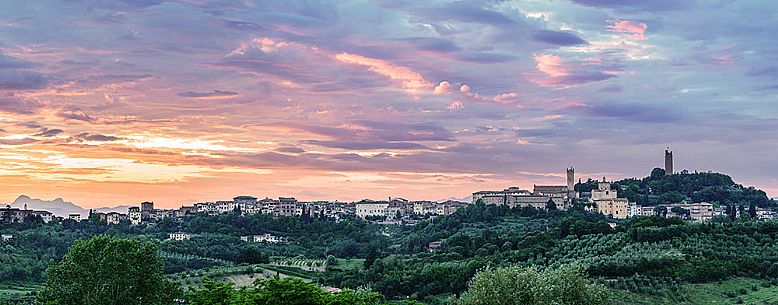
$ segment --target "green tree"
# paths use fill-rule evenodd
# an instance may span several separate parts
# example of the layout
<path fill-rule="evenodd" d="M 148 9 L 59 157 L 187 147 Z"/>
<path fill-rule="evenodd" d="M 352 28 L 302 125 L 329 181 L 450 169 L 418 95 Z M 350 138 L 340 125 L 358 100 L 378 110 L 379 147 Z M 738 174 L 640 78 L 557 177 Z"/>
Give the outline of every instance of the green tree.
<path fill-rule="evenodd" d="M 60 262 L 51 264 L 47 270 L 47 282 L 38 295 L 38 304 L 79 305 L 91 305 L 112 304 L 133 305 L 154 304 L 152 305 L 173 304 L 178 292 L 178 287 L 163 277 L 164 262 L 157 254 L 157 247 L 151 243 L 144 243 L 129 239 L 121 239 L 105 236 L 97 236 L 87 240 L 76 240 Z"/>
<path fill-rule="evenodd" d="M 611 304 L 609 292 L 604 286 L 589 283 L 584 276 L 583 269 L 578 266 L 565 266 L 558 269 L 550 269 L 542 270 L 532 267 L 528 268 L 514 267 L 496 268 L 487 267 L 476 274 L 470 282 L 468 290 L 457 300 L 456 305 L 520 305 L 548 304 L 571 305 L 604 305 Z"/>

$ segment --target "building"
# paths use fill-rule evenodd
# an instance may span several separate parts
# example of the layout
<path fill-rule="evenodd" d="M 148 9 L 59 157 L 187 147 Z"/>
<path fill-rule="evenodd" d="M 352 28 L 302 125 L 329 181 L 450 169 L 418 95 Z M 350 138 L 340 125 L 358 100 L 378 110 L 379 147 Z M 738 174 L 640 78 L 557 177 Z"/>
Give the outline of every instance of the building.
<path fill-rule="evenodd" d="M 436 215 L 438 207 L 437 209 L 438 204 L 436 202 L 430 201 L 414 201 L 413 204 L 413 213 L 417 215 Z"/>
<path fill-rule="evenodd" d="M 272 212 L 273 216 L 277 217 L 282 216 L 295 216 L 297 205 L 297 200 L 293 197 L 279 197 L 279 200 L 272 205 Z"/>
<path fill-rule="evenodd" d="M 618 219 L 624 219 L 628 217 L 628 207 L 629 203 L 626 198 L 618 198 L 618 194 L 617 190 L 611 190 L 611 183 L 606 181 L 604 176 L 602 181 L 598 183 L 598 188 L 591 191 L 591 200 L 595 203 L 597 211 L 602 214 Z"/>
<path fill-rule="evenodd" d="M 196 214 L 198 209 L 194 206 L 182 206 L 177 210 L 175 212 L 175 216 L 178 217 L 183 217 Z"/>
<path fill-rule="evenodd" d="M 356 216 L 360 218 L 364 219 L 368 217 L 382 217 L 386 216 L 386 212 L 389 206 L 389 202 L 385 201 L 362 200 L 356 204 Z"/>
<path fill-rule="evenodd" d="M 0 236 L 0 241 L 7 242 L 5 241 L 10 241 L 13 237 L 13 235 L 7 234 L 3 234 L 1 235 Z"/>
<path fill-rule="evenodd" d="M 569 186 L 551 186 L 533 185 L 533 195 L 544 195 L 553 196 L 551 195 L 563 197 L 568 195 L 569 190 Z"/>
<path fill-rule="evenodd" d="M 223 214 L 235 211 L 237 207 L 237 204 L 233 201 L 218 201 L 214 203 L 216 207 L 217 212 L 221 214 Z"/>
<path fill-rule="evenodd" d="M 7 223 L 20 223 L 24 221 L 29 212 L 29 211 L 11 207 L 10 205 L 6 205 L 5 208 L 0 208 L 0 221 Z"/>
<path fill-rule="evenodd" d="M 666 175 L 670 175 L 674 174 L 673 167 L 673 152 L 669 150 L 669 147 L 665 152 L 665 171 Z"/>
<path fill-rule="evenodd" d="M 267 234 L 257 235 L 241 236 L 241 240 L 245 242 L 264 243 L 284 243 L 288 242 L 288 238 L 271 235 L 266 233 Z"/>
<path fill-rule="evenodd" d="M 704 202 L 699 203 L 687 203 L 664 205 L 660 205 L 660 207 L 666 208 L 667 212 L 666 217 L 671 217 L 673 216 L 696 221 L 710 221 L 714 215 L 714 209 L 712 204 Z"/>
<path fill-rule="evenodd" d="M 509 196 L 532 195 L 529 191 L 522 189 L 518 187 L 510 187 L 501 191 L 479 191 L 472 194 L 472 202 L 476 203 L 480 200 L 485 204 L 504 204 L 508 201 L 507 198 Z"/>
<path fill-rule="evenodd" d="M 125 214 L 123 214 L 116 212 L 110 212 L 106 214 L 105 215 L 105 220 L 106 224 L 110 225 L 113 224 L 118 224 L 123 220 L 127 219 L 129 217 Z"/>
<path fill-rule="evenodd" d="M 572 166 L 566 170 L 567 177 L 567 181 L 568 199 L 574 198 L 578 196 L 576 196 L 575 187 L 575 178 L 574 169 Z"/>
<path fill-rule="evenodd" d="M 506 204 L 512 208 L 517 207 L 530 207 L 538 209 L 547 209 L 549 205 L 549 202 L 553 202 L 556 209 L 560 209 L 560 210 L 564 208 L 564 197 L 557 195 L 518 195 L 514 196 L 508 196 L 508 200 Z"/>
<path fill-rule="evenodd" d="M 68 219 L 73 220 L 77 222 L 80 222 L 81 220 L 81 215 L 76 213 L 71 213 L 70 215 L 69 213 Z"/>
<path fill-rule="evenodd" d="M 458 209 L 466 207 L 468 204 L 464 202 L 449 200 L 444 202 L 437 205 L 437 215 L 450 215 L 455 213 Z"/>
<path fill-rule="evenodd" d="M 142 222 L 142 213 L 139 207 L 130 207 L 128 210 L 128 217 L 132 225 L 140 225 Z"/>
<path fill-rule="evenodd" d="M 172 233 L 169 233 L 169 240 L 173 240 L 180 241 L 187 240 L 191 239 L 192 235 L 193 234 L 182 232 L 176 232 Z"/>
<path fill-rule="evenodd" d="M 53 213 L 46 211 L 32 211 L 30 212 L 32 216 L 40 216 L 44 223 L 47 223 L 51 222 L 54 218 L 54 217 Z"/>

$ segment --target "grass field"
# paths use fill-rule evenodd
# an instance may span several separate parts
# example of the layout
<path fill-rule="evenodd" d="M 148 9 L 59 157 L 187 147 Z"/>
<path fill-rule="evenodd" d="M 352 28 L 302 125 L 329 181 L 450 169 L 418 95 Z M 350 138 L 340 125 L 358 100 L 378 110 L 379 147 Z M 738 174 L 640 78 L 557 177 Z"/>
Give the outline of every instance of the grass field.
<path fill-rule="evenodd" d="M 691 305 L 743 304 L 757 304 L 761 305 L 770 304 L 778 304 L 778 286 L 763 287 L 761 280 L 745 278 L 736 278 L 718 283 L 694 284 L 685 284 L 682 288 L 682 295 L 674 297 L 666 296 L 662 297 L 628 292 L 619 290 L 614 290 L 615 303 L 621 305 L 651 305 L 668 304 Z"/>

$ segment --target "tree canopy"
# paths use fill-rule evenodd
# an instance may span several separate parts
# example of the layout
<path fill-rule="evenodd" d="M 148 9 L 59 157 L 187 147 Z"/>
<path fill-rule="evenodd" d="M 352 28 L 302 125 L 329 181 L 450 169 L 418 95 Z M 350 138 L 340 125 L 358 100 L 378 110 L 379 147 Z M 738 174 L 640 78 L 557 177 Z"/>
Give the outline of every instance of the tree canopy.
<path fill-rule="evenodd" d="M 76 240 L 60 262 L 51 264 L 47 271 L 47 282 L 39 293 L 37 303 L 42 304 L 73 305 L 100 305 L 104 304 L 139 305 L 160 305 L 175 304 L 174 300 L 179 289 L 163 277 L 164 261 L 158 256 L 156 244 L 143 243 L 130 239 L 121 239 L 105 236 L 97 236 L 87 240 Z"/>
<path fill-rule="evenodd" d="M 577 305 L 604 305 L 611 304 L 608 290 L 602 285 L 589 283 L 581 267 L 568 265 L 555 269 L 546 269 L 542 270 L 534 267 L 526 268 L 516 266 L 500 268 L 487 267 L 481 271 L 470 281 L 468 289 L 457 301 L 456 305 L 538 305 L 542 304 Z"/>

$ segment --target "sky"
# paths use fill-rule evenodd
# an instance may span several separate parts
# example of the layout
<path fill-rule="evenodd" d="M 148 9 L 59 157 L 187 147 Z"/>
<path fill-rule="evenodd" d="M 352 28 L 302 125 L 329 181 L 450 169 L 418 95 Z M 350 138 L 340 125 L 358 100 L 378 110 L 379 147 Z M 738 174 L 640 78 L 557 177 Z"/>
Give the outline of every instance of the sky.
<path fill-rule="evenodd" d="M 565 169 L 573 165 L 579 178 L 647 177 L 652 168 L 663 166 L 665 148 L 674 150 L 676 170 L 725 172 L 744 185 L 753 185 L 778 197 L 776 152 L 778 148 L 778 8 L 773 1 L 630 0 L 448 1 L 34 0 L 0 2 L 0 202 L 9 202 L 21 194 L 47 199 L 61 197 L 86 207 L 109 206 L 151 200 L 166 208 L 200 201 L 221 200 L 244 194 L 259 197 L 294 196 L 302 200 L 352 200 L 397 197 L 432 200 L 465 197 L 475 191 L 538 184 L 565 185 Z"/>

